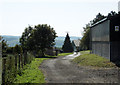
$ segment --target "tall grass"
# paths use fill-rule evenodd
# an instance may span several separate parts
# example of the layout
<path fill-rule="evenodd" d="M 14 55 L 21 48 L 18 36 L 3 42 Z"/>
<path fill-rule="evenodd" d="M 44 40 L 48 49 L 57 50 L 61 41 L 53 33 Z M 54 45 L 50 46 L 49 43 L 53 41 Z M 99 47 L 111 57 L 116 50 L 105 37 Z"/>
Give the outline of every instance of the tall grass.
<path fill-rule="evenodd" d="M 30 64 L 26 65 L 23 71 L 21 76 L 19 75 L 17 75 L 16 80 L 15 78 L 14 83 L 45 83 L 44 76 L 41 70 L 38 68 L 43 61 L 44 60 L 49 59 L 47 58 L 35 58 Z"/>
<path fill-rule="evenodd" d="M 24 62 L 29 63 L 31 62 L 34 57 L 34 56 L 29 53 L 27 55 L 27 61 L 23 61 L 26 59 L 24 57 L 26 56 L 22 55 L 21 54 L 21 58 L 20 60 L 18 55 L 11 55 L 13 54 L 9 55 L 9 53 L 7 57 L 3 57 L 2 60 L 3 58 L 2 63 L 3 63 L 2 66 L 3 64 L 2 68 L 3 67 L 2 71 L 3 69 L 2 74 L 3 74 L 2 77 L 2 82 L 5 83 L 12 83 L 17 74 L 21 75 L 22 69 L 23 67 L 21 66 L 25 66 L 24 63 Z"/>

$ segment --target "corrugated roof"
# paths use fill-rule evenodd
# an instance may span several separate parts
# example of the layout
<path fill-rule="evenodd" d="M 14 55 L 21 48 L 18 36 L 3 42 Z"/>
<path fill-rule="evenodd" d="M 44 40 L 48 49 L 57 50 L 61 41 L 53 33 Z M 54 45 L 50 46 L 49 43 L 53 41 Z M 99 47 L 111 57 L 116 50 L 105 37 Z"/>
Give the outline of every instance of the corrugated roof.
<path fill-rule="evenodd" d="M 108 17 L 105 18 L 101 20 L 90 26 L 91 28 L 107 20 L 111 20 L 117 18 L 119 18 L 120 16 L 120 14 L 116 14 L 116 15 Z"/>
<path fill-rule="evenodd" d="M 105 18 L 101 20 L 90 26 L 93 27 L 107 20 L 109 18 Z"/>

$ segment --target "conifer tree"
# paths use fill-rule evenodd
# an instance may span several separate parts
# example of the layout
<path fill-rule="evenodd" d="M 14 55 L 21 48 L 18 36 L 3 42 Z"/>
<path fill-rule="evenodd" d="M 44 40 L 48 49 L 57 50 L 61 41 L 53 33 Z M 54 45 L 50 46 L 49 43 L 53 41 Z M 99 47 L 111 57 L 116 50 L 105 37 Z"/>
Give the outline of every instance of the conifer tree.
<path fill-rule="evenodd" d="M 68 53 L 69 52 L 73 52 L 73 48 L 70 40 L 69 34 L 67 33 L 64 43 L 64 45 L 62 47 L 63 52 Z"/>

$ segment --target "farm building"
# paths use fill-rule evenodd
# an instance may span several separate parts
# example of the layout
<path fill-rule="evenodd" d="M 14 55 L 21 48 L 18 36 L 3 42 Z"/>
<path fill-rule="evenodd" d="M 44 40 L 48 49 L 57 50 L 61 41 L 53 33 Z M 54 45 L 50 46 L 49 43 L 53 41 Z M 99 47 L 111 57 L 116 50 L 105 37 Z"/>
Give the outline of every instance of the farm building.
<path fill-rule="evenodd" d="M 80 40 L 73 40 L 72 43 L 73 48 L 74 52 L 79 51 L 80 51 Z"/>
<path fill-rule="evenodd" d="M 91 38 L 91 42 L 90 46 L 91 44 L 90 48 L 91 46 L 91 52 L 94 54 L 98 54 L 96 55 L 102 56 L 110 60 L 111 61 L 113 61 L 120 60 L 120 14 L 117 14 L 117 15 L 105 18 L 102 20 L 98 22 L 91 26 L 90 34 Z"/>

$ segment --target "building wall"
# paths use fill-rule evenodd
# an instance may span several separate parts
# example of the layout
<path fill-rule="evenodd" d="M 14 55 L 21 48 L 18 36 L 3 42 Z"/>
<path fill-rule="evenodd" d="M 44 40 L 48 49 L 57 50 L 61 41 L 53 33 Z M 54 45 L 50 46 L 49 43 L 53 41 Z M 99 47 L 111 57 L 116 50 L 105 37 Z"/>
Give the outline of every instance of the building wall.
<path fill-rule="evenodd" d="M 111 42 L 111 61 L 115 61 L 119 60 L 120 62 L 120 42 Z"/>
<path fill-rule="evenodd" d="M 113 61 L 113 62 L 118 60 L 120 61 L 120 14 L 118 15 L 117 15 L 113 17 L 108 18 L 111 20 L 108 20 L 101 22 L 98 24 L 92 27 L 91 28 L 91 47 L 92 53 L 97 54 L 97 55 L 105 57 L 111 61 Z M 119 28 L 118 32 L 117 30 L 116 32 L 115 28 L 117 25 Z"/>
<path fill-rule="evenodd" d="M 110 22 L 111 21 L 107 20 L 103 22 L 102 23 L 92 27 L 91 30 L 91 46 L 92 48 L 91 49 L 93 54 L 98 54 L 96 55 L 102 56 L 110 60 L 110 35 L 109 37 L 110 33 Z"/>
<path fill-rule="evenodd" d="M 105 21 L 104 22 L 93 27 L 92 26 L 91 32 L 92 30 L 92 41 L 110 41 L 110 35 L 109 37 L 110 28 L 109 30 L 110 26 L 110 24 L 109 26 L 110 22 L 111 21 L 107 20 Z"/>
<path fill-rule="evenodd" d="M 111 24 L 110 27 L 111 27 L 110 30 L 110 35 L 111 49 L 111 61 L 113 61 L 120 60 L 120 15 L 117 16 L 111 19 L 110 24 Z M 115 26 L 119 26 L 119 31 L 115 31 Z"/>
<path fill-rule="evenodd" d="M 110 41 L 112 42 L 116 42 L 120 41 L 120 16 L 113 18 L 110 22 L 110 28 L 111 26 L 110 31 Z M 115 31 L 115 26 L 119 26 L 119 31 Z"/>
<path fill-rule="evenodd" d="M 96 55 L 102 56 L 110 60 L 110 43 L 108 42 L 92 42 L 92 53 L 94 54 L 98 54 Z"/>

